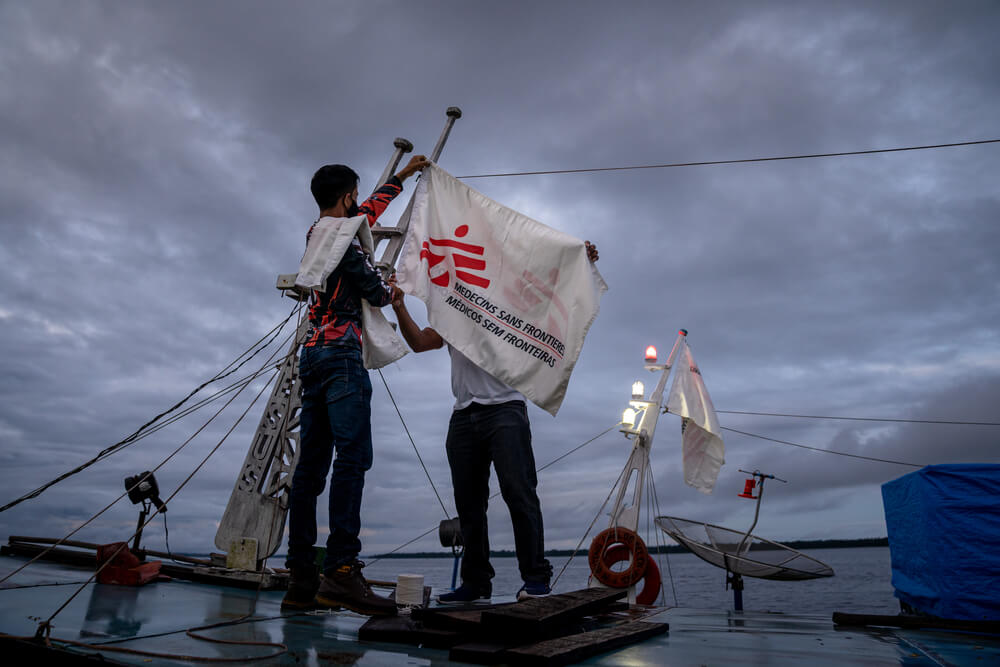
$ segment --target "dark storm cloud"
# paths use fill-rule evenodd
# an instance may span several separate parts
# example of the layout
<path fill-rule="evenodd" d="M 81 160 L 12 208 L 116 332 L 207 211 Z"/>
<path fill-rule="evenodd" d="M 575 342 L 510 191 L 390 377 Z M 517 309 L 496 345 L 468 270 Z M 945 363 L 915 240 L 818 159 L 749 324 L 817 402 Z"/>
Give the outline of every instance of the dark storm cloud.
<path fill-rule="evenodd" d="M 486 5 L 479 3 L 263 3 L 79 4 L 31 2 L 0 7 L 0 441 L 6 502 L 86 460 L 188 394 L 289 314 L 294 304 L 274 290 L 275 274 L 294 271 L 314 208 L 306 188 L 313 169 L 326 162 L 352 163 L 370 189 L 399 135 L 429 154 L 451 104 L 464 109 L 440 164 L 455 175 L 772 156 L 996 138 L 998 10 L 993 3 L 673 3 Z M 641 350 L 652 341 L 665 353 L 683 326 L 717 408 L 805 414 L 996 421 L 1000 310 L 998 148 L 989 145 L 913 153 L 713 167 L 469 180 L 481 192 L 559 229 L 599 244 L 607 292 L 557 419 L 531 408 L 537 463 L 544 464 L 610 427 L 622 412 L 632 380 L 656 381 L 641 369 Z M 727 433 L 727 462 L 712 497 L 683 486 L 676 417 L 666 415 L 653 448 L 653 471 L 663 513 L 747 526 L 753 509 L 735 498 L 746 469 L 762 468 L 790 481 L 770 485 L 760 528 L 769 538 L 851 537 L 884 533 L 877 485 L 910 469 L 813 452 Z M 722 425 L 823 449 L 917 463 L 997 460 L 992 428 L 833 422 L 722 414 Z M 389 550 L 433 527 L 443 515 L 379 376 L 373 373 L 375 466 L 368 477 L 364 513 L 366 551 Z M 116 497 L 126 476 L 153 467 L 207 420 L 214 404 L 2 515 L 8 533 L 64 534 Z M 623 466 L 631 444 L 614 431 L 538 475 L 550 545 L 574 547 Z M 443 443 L 452 401 L 445 352 L 409 356 L 382 371 L 449 513 L 453 506 Z M 172 548 L 207 551 L 263 406 L 259 402 L 173 503 L 168 517 Z M 256 384 L 157 473 L 162 489 L 175 489 L 218 442 L 260 388 Z M 120 538 L 134 526 L 135 507 L 120 503 L 84 531 L 94 542 Z M 497 498 L 489 511 L 495 547 L 512 545 L 505 506 Z M 437 549 L 435 533 L 408 548 Z M 153 545 L 163 538 L 159 522 L 146 535 Z M 402 200 L 385 214 L 390 222 L 402 212 Z"/>

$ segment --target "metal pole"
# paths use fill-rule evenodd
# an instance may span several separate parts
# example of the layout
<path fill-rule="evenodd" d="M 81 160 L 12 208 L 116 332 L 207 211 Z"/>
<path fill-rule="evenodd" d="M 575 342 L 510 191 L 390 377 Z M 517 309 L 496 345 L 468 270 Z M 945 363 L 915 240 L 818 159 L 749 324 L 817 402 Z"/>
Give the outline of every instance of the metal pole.
<path fill-rule="evenodd" d="M 676 355 L 687 334 L 687 330 L 680 330 L 665 364 L 661 366 L 652 366 L 650 370 L 661 370 L 662 374 L 657 385 L 648 401 L 636 401 L 636 403 L 646 403 L 646 408 L 636 429 L 635 445 L 621 477 L 622 481 L 611 515 L 609 527 L 621 526 L 636 532 L 638 526 L 639 516 L 649 460 L 649 453 L 660 413 L 664 390 Z M 630 507 L 626 508 L 622 506 L 633 477 L 632 470 L 639 471 L 634 478 L 636 483 L 634 498 Z"/>
<path fill-rule="evenodd" d="M 410 153 L 413 149 L 413 143 L 406 139 L 397 137 L 394 141 L 395 150 L 390 160 L 382 174 L 377 181 L 377 187 L 386 183 L 391 176 L 395 174 L 396 169 L 404 153 Z"/>
<path fill-rule="evenodd" d="M 376 246 L 384 239 L 389 239 L 385 249 L 376 263 L 376 267 L 386 276 L 392 273 L 402 247 L 404 237 L 408 228 L 413 206 L 413 199 L 411 198 L 399 220 L 395 228 L 377 226 L 371 230 Z M 462 111 L 457 107 L 449 107 L 446 111 L 447 118 L 445 126 L 432 152 L 430 161 L 437 162 L 449 137 L 452 128 L 456 120 L 462 117 Z"/>
<path fill-rule="evenodd" d="M 444 146 L 447 141 L 453 126 L 456 120 L 462 117 L 462 113 L 459 107 L 448 107 L 446 114 L 448 119 L 444 128 L 432 152 L 431 161 L 436 162 L 439 158 Z"/>

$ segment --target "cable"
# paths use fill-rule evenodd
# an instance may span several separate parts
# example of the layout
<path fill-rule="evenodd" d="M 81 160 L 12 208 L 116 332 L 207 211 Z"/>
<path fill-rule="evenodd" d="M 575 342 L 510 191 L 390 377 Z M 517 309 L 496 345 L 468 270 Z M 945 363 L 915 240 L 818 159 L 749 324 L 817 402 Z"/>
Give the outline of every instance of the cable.
<path fill-rule="evenodd" d="M 888 463 L 919 468 L 925 467 L 923 465 L 865 456 L 808 446 L 768 437 L 755 434 L 726 427 L 722 427 L 722 430 L 730 431 L 736 433 L 760 439 L 801 448 L 825 453 L 878 462 Z"/>
<path fill-rule="evenodd" d="M 142 437 L 145 430 L 154 424 L 160 419 L 181 407 L 184 403 L 204 387 L 233 373 L 264 349 L 270 345 L 301 305 L 297 304 L 287 318 L 270 331 L 275 332 L 271 340 L 233 368 L 229 370 L 236 361 L 231 362 L 216 376 L 200 385 L 172 407 L 151 419 L 130 435 L 116 443 L 104 449 L 91 459 L 22 496 L 8 503 L 0 508 L 1 513 L 29 499 L 35 498 L 52 486 L 84 470 L 94 464 L 131 444 Z M 249 350 L 238 356 L 237 360 L 247 354 Z M 261 340 L 272 332 L 268 332 Z M 250 349 L 257 345 L 256 342 Z"/>
<path fill-rule="evenodd" d="M 606 434 L 620 425 L 620 422 L 619 422 L 597 435 L 546 464 L 538 468 L 535 472 L 540 472 L 551 466 L 557 462 L 563 459 Z"/>
<path fill-rule="evenodd" d="M 596 440 L 620 424 L 615 425 L 567 452 L 548 463 L 536 469 L 536 473 L 541 471 L 580 449 L 584 446 Z M 439 528 L 436 526 L 429 529 L 420 535 L 397 547 L 390 551 L 385 553 L 374 559 L 369 561 L 369 565 L 376 563 L 384 557 L 392 554 L 419 540 L 435 531 Z M 500 491 L 489 497 L 490 500 L 500 495 Z"/>
<path fill-rule="evenodd" d="M 398 551 L 430 534 L 439 528 L 438 526 L 434 526 L 420 535 L 397 547 L 392 550 L 381 555 L 373 559 L 368 561 L 368 565 L 371 565 L 379 561 L 385 557 L 397 552 Z"/>
<path fill-rule="evenodd" d="M 951 420 L 931 420 L 909 419 L 851 417 L 806 415 L 742 411 L 716 410 L 717 413 L 781 417 L 834 420 L 866 421 L 900 423 L 940 424 L 947 425 L 1000 426 L 1000 422 L 955 421 Z"/>
<path fill-rule="evenodd" d="M 670 562 L 669 551 L 665 542 L 661 543 L 658 538 L 657 545 L 665 548 L 660 548 L 667 564 L 668 575 L 670 580 L 675 606 L 680 606 L 678 601 Z M 650 483 L 652 487 L 655 500 L 655 508 L 657 516 L 662 516 L 662 511 L 659 505 L 658 496 L 655 489 L 655 480 L 650 468 Z M 662 592 L 664 603 L 665 601 L 665 591 Z M 662 569 L 661 571 L 661 582 L 662 580 Z"/>
<path fill-rule="evenodd" d="M 53 549 L 60 545 L 77 532 L 85 527 L 109 509 L 124 497 L 132 489 L 127 490 L 98 512 L 73 530 L 68 534 L 45 550 L 36 555 L 30 560 L 0 579 L 0 584 L 43 557 Z M 158 470 L 184 448 L 233 402 L 251 382 L 256 376 L 254 373 L 243 385 L 237 393 L 231 398 L 211 417 L 184 442 L 179 446 L 169 455 L 149 472 L 151 474 Z M 266 368 L 270 366 L 278 352 L 274 351 L 270 356 L 262 368 Z M 144 475 L 141 480 L 137 481 L 136 486 L 149 477 Z M 262 389 L 261 394 L 270 384 L 269 380 Z M 156 516 L 155 512 L 149 520 Z M 290 354 L 294 354 L 294 350 Z M 258 399 L 254 398 L 254 402 Z M 285 358 L 287 361 L 288 355 Z"/>
<path fill-rule="evenodd" d="M 445 505 L 421 456 L 417 447 L 389 387 L 382 371 L 378 369 L 379 375 L 383 382 L 394 407 L 419 461 L 444 513 L 446 519 L 451 518 Z"/>
<path fill-rule="evenodd" d="M 127 495 L 129 491 L 135 488 L 165 464 L 184 448 L 226 408 L 239 396 L 239 392 L 231 398 L 231 399 L 191 436 L 156 466 L 149 471 L 149 475 L 144 475 L 132 488 L 128 489 L 95 514 L 62 538 L 7 575 L 0 579 L 0 585 L 22 570 L 31 565 L 62 544 L 71 537 L 99 517 Z"/>
<path fill-rule="evenodd" d="M 861 155 L 945 148 L 996 143 L 1000 143 L 1000 139 L 983 140 L 893 148 L 812 154 L 706 161 L 669 163 L 645 165 L 591 168 L 514 172 L 458 176 L 459 179 L 468 179 L 536 175 L 583 173 L 669 168 L 680 167 L 705 166 L 819 158 Z"/>
<path fill-rule="evenodd" d="M 266 383 L 233 425 L 186 478 L 181 483 L 169 497 L 164 501 L 164 505 L 173 499 L 216 452 L 246 416 L 270 384 Z M 122 543 L 118 550 L 93 573 L 88 581 L 92 581 L 120 552 L 126 548 L 128 541 L 133 539 L 138 532 L 147 525 L 160 513 L 160 509 L 156 508 L 151 515 L 140 528 Z M 40 622 L 36 636 L 41 637 L 51 628 L 51 621 L 86 587 L 86 583 L 75 592 L 54 612 L 44 621 Z"/>
<path fill-rule="evenodd" d="M 619 473 L 617 478 L 611 487 L 611 490 L 578 543 L 558 574 L 552 582 L 551 588 L 554 590 L 559 580 L 580 549 L 597 520 L 600 516 L 625 473 L 627 466 Z"/>

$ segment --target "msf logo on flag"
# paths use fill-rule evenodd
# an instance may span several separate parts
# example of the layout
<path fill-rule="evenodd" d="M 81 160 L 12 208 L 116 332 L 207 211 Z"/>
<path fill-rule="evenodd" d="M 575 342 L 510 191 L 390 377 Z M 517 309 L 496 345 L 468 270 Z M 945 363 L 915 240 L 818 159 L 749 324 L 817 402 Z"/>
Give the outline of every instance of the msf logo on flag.
<path fill-rule="evenodd" d="M 486 262 L 483 258 L 486 249 L 482 246 L 475 245 L 452 239 L 430 237 L 429 240 L 423 242 L 419 258 L 428 262 L 428 275 L 432 283 L 438 286 L 447 287 L 451 282 L 449 264 L 453 266 L 456 279 L 468 284 L 484 289 L 489 287 L 491 281 L 483 276 L 470 273 L 470 271 L 482 272 L 486 267 Z M 454 235 L 458 238 L 466 236 L 469 230 L 468 225 L 461 225 L 455 229 Z M 449 257 L 452 262 L 445 262 Z"/>

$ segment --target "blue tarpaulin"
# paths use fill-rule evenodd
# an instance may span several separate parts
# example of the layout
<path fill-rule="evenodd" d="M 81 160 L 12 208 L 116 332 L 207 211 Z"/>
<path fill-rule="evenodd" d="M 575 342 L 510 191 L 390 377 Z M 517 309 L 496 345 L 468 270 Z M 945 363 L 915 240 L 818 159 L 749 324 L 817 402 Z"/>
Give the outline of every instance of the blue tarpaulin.
<path fill-rule="evenodd" d="M 1000 620 L 1000 464 L 944 464 L 928 466 L 882 485 L 882 491 L 891 555 L 892 579 L 896 597 L 920 612 L 942 618 L 968 620 Z"/>

